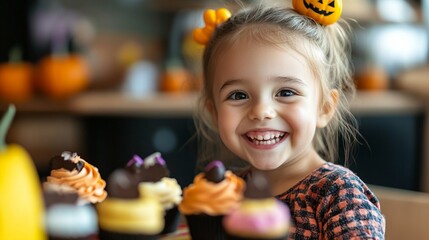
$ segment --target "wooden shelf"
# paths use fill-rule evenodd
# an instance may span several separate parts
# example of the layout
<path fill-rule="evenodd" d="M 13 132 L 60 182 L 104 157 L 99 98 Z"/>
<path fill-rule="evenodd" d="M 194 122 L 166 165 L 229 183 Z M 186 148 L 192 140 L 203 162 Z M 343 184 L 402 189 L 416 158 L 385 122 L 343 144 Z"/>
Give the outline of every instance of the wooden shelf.
<path fill-rule="evenodd" d="M 423 111 L 423 106 L 420 100 L 413 96 L 409 94 L 399 91 L 380 91 L 370 92 L 359 91 L 356 95 L 355 99 L 352 103 L 351 108 L 352 112 L 356 115 L 375 115 L 398 114 L 413 114 L 418 113 Z"/>
<path fill-rule="evenodd" d="M 191 116 L 199 97 L 195 94 L 169 94 L 161 93 L 150 96 L 142 97 L 134 97 L 128 94 L 119 92 L 101 93 L 95 92 L 81 95 L 69 103 L 69 110 L 77 114 L 86 115 L 119 115 L 142 116 L 163 116 L 176 117 Z"/>
<path fill-rule="evenodd" d="M 197 105 L 199 96 L 195 93 L 189 94 L 174 94 L 160 93 L 144 97 L 134 97 L 128 94 L 119 92 L 87 92 L 66 101 L 60 102 L 56 102 L 41 98 L 37 98 L 24 104 L 17 104 L 17 110 L 26 113 L 66 113 L 80 115 L 111 115 L 134 116 L 156 116 L 179 117 L 186 117 L 191 116 Z M 423 111 L 422 103 L 415 97 L 409 94 L 399 91 L 383 91 L 379 92 L 358 92 L 350 108 L 354 114 L 372 114 L 374 115 L 400 113 L 401 114 L 413 114 Z M 3 104 L 0 109 L 6 109 Z"/>

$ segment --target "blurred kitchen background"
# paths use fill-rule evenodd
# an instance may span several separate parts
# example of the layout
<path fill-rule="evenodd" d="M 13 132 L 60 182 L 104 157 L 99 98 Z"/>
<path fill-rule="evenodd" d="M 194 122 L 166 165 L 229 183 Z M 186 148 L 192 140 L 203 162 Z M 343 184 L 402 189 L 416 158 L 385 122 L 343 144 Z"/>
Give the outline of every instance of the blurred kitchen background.
<path fill-rule="evenodd" d="M 192 114 L 201 84 L 201 70 L 200 61 L 202 47 L 192 41 L 191 32 L 193 28 L 202 26 L 202 10 L 208 7 L 213 8 L 225 6 L 233 10 L 240 8 L 237 0 L 22 0 L 0 2 L 0 60 L 3 66 L 0 70 L 0 112 L 4 112 L 9 102 L 16 102 L 17 115 L 8 136 L 8 141 L 23 145 L 30 153 L 42 177 L 48 175 L 49 159 L 65 150 L 77 152 L 85 159 L 97 166 L 105 178 L 114 169 L 122 166 L 135 154 L 146 156 L 155 151 L 161 151 L 173 175 L 182 186 L 188 185 L 193 178 L 197 153 Z M 353 59 L 355 66 L 355 80 L 359 90 L 351 109 L 359 121 L 359 127 L 363 137 L 349 165 L 366 183 L 415 191 L 429 192 L 429 78 L 428 58 L 429 54 L 429 0 L 344 0 L 344 16 L 353 28 Z M 241 4 L 258 4 L 257 0 L 242 0 Z M 22 71 L 10 66 L 21 62 Z M 62 64 L 54 57 L 59 55 L 63 60 Z M 72 75 L 76 71 L 81 73 L 76 76 Z"/>

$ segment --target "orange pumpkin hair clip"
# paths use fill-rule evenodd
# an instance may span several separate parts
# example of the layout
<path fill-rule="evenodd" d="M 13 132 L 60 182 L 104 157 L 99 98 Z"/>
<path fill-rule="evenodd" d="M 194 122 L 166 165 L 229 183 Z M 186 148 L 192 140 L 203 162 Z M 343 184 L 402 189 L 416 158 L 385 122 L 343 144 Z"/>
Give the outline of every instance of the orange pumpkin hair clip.
<path fill-rule="evenodd" d="M 299 13 L 307 16 L 313 19 L 319 23 L 323 25 L 329 25 L 335 23 L 340 18 L 342 11 L 342 0 L 293 0 L 292 4 L 295 10 Z"/>
<path fill-rule="evenodd" d="M 193 33 L 193 37 L 196 42 L 202 44 L 202 45 L 206 45 L 211 38 L 216 27 L 228 20 L 231 16 L 231 14 L 229 10 L 225 8 L 220 8 L 216 10 L 211 9 L 205 10 L 203 17 L 204 18 L 205 26 L 202 28 L 198 28 L 194 29 Z"/>

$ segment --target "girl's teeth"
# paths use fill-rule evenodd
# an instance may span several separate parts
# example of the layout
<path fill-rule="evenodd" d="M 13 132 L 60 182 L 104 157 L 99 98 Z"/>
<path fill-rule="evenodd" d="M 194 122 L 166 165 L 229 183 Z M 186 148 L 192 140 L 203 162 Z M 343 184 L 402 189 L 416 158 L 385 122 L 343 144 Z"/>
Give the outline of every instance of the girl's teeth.
<path fill-rule="evenodd" d="M 268 132 L 264 134 L 252 135 L 249 134 L 248 137 L 252 142 L 258 145 L 269 145 L 274 144 L 279 142 L 280 140 L 285 134 L 284 132 Z"/>
<path fill-rule="evenodd" d="M 266 140 L 254 140 L 253 142 L 257 145 L 271 145 L 279 142 L 280 140 L 280 138 L 274 138 L 276 139 Z"/>
<path fill-rule="evenodd" d="M 271 137 L 270 134 L 267 134 L 264 136 L 264 140 L 268 140 L 272 138 Z"/>

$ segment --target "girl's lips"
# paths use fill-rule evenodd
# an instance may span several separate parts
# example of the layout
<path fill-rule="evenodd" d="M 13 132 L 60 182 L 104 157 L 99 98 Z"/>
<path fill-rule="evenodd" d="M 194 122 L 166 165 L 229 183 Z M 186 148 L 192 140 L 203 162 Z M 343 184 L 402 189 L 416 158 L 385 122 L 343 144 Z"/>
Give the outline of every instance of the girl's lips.
<path fill-rule="evenodd" d="M 289 133 L 281 131 L 273 130 L 267 130 L 265 131 L 253 131 L 247 132 L 244 136 L 251 144 L 256 146 L 265 148 L 268 147 L 274 146 L 279 143 L 283 141 L 289 134 Z"/>

